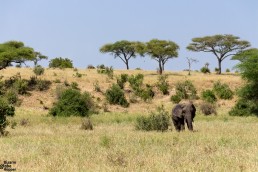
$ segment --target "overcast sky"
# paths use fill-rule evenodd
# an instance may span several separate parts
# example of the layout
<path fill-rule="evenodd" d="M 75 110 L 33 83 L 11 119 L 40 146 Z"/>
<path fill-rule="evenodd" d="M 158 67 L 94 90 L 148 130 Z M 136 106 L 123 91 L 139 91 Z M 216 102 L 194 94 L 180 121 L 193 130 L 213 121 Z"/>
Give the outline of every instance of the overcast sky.
<path fill-rule="evenodd" d="M 125 69 L 126 67 L 120 59 L 114 59 L 111 55 L 99 53 L 99 48 L 106 43 L 110 43 L 121 40 L 140 41 L 146 42 L 154 38 L 175 41 L 180 47 L 178 59 L 172 59 L 164 66 L 168 70 L 172 70 L 176 71 L 186 69 L 187 65 L 185 57 L 190 57 L 198 59 L 199 63 L 193 64 L 193 69 L 200 69 L 206 62 L 210 63 L 210 67 L 213 71 L 217 64 L 214 54 L 204 53 L 190 52 L 186 50 L 186 46 L 190 43 L 192 38 L 218 34 L 232 34 L 250 42 L 253 47 L 258 47 L 258 0 L 0 0 L 0 43 L 12 40 L 16 40 L 24 42 L 26 46 L 29 46 L 49 57 L 49 59 L 57 57 L 66 57 L 72 59 L 75 67 L 81 68 L 85 68 L 90 64 L 95 66 L 101 64 L 112 66 L 116 69 Z M 139 57 L 129 61 L 130 68 L 134 69 L 138 67 L 148 70 L 156 70 L 158 66 L 157 62 L 147 56 L 143 58 Z M 231 69 L 236 63 L 228 58 L 222 64 L 223 72 L 227 68 Z M 47 67 L 48 61 L 42 62 L 39 63 Z"/>

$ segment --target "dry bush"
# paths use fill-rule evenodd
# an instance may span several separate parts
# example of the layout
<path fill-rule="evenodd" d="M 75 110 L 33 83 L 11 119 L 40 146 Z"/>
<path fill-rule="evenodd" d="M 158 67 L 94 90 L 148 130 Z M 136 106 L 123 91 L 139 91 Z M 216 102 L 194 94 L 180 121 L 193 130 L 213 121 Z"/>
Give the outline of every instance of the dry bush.
<path fill-rule="evenodd" d="M 29 119 L 21 119 L 20 124 L 20 125 L 25 127 L 29 125 L 30 121 L 29 123 Z"/>
<path fill-rule="evenodd" d="M 82 120 L 82 124 L 80 128 L 80 129 L 85 130 L 93 130 L 93 125 L 90 119 L 89 118 L 85 118 Z"/>
<path fill-rule="evenodd" d="M 201 103 L 200 106 L 200 108 L 201 112 L 205 115 L 211 115 L 212 114 L 217 115 L 217 113 L 215 105 L 212 105 L 214 104 L 203 102 L 205 103 Z"/>

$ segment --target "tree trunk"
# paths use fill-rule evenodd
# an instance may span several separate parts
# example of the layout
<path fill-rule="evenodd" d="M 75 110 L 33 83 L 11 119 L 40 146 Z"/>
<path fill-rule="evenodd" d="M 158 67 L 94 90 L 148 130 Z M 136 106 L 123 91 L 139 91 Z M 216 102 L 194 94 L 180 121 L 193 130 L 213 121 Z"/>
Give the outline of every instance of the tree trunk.
<path fill-rule="evenodd" d="M 218 67 L 219 69 L 218 74 L 221 74 L 221 62 L 223 61 L 219 60 L 218 61 Z"/>
<path fill-rule="evenodd" d="M 159 61 L 159 74 L 162 75 L 163 70 L 162 63 L 163 62 Z"/>
<path fill-rule="evenodd" d="M 163 62 L 162 63 L 162 68 L 163 72 L 165 69 L 164 65 L 166 64 Z"/>
<path fill-rule="evenodd" d="M 129 69 L 129 64 L 128 60 L 126 60 L 126 64 L 125 62 L 127 69 L 128 71 Z"/>
<path fill-rule="evenodd" d="M 188 71 L 188 75 L 191 75 L 190 70 L 191 72 L 191 64 L 192 63 L 188 62 L 189 67 Z"/>

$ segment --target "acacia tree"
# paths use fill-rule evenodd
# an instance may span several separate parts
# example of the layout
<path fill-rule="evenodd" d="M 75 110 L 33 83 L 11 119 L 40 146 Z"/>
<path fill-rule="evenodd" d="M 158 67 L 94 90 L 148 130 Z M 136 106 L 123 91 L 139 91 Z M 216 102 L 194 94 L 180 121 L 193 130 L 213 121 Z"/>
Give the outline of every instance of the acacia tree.
<path fill-rule="evenodd" d="M 161 40 L 155 39 L 153 39 L 146 43 L 145 52 L 146 54 L 150 55 L 152 59 L 156 60 L 159 64 L 159 74 L 162 74 L 165 68 L 165 63 L 170 59 L 178 56 L 178 52 L 179 46 L 175 43 L 171 41 Z"/>
<path fill-rule="evenodd" d="M 123 41 L 118 41 L 114 43 L 108 44 L 105 45 L 100 48 L 100 52 L 103 53 L 109 53 L 112 55 L 114 55 L 114 59 L 115 58 L 119 57 L 126 65 L 127 70 L 129 70 L 129 61 L 131 58 L 135 58 L 137 55 L 138 54 L 142 56 L 143 55 L 144 45 L 143 43 L 139 42 L 133 42 L 125 40 L 121 40 Z"/>
<path fill-rule="evenodd" d="M 24 65 L 26 61 L 33 61 L 36 57 L 33 48 L 27 47 L 25 46 L 23 42 L 15 41 L 11 41 L 7 42 L 0 44 L 0 70 L 1 70 L 9 66 L 11 66 L 11 63 L 16 63 L 20 64 L 24 63 Z"/>
<path fill-rule="evenodd" d="M 218 74 L 221 74 L 221 65 L 222 61 L 228 57 L 236 54 L 242 51 L 251 45 L 248 41 L 240 40 L 239 41 L 240 38 L 236 36 L 232 35 L 226 35 L 228 34 L 224 35 L 219 35 L 209 36 L 194 38 L 192 39 L 192 43 L 190 43 L 187 47 L 188 50 L 196 52 L 209 52 L 213 53 L 216 57 L 218 61 L 218 70 L 219 68 Z"/>
<path fill-rule="evenodd" d="M 35 68 L 36 67 L 38 63 L 38 61 L 42 60 L 43 59 L 47 60 L 49 58 L 47 56 L 43 55 L 39 52 L 35 52 L 34 55 L 35 53 L 35 57 L 33 61 L 34 63 Z"/>

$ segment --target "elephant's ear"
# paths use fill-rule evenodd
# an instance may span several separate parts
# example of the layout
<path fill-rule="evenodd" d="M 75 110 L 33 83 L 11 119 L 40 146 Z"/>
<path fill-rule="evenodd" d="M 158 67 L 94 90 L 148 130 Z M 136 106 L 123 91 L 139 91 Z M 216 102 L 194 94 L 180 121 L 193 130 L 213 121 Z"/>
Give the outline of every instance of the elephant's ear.
<path fill-rule="evenodd" d="M 178 107 L 178 112 L 177 113 L 179 118 L 183 118 L 184 116 L 185 110 L 183 108 L 185 107 L 182 105 L 181 104 L 179 109 Z"/>
<path fill-rule="evenodd" d="M 180 118 L 183 118 L 183 106 L 179 104 L 179 105 L 176 106 L 175 111 L 176 116 Z"/>

